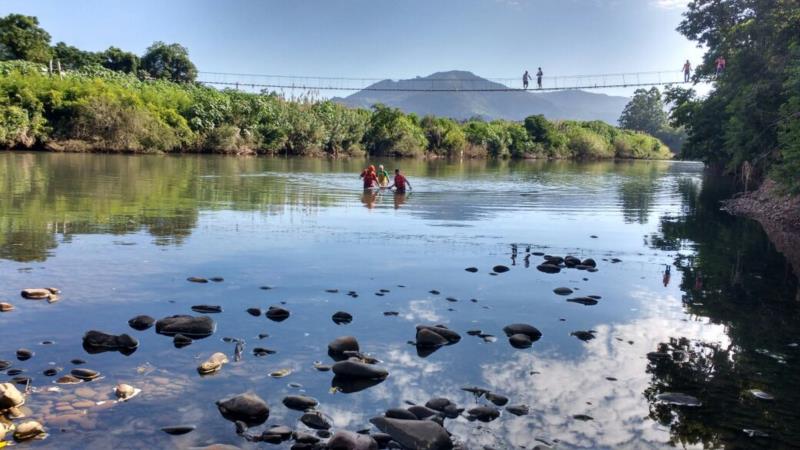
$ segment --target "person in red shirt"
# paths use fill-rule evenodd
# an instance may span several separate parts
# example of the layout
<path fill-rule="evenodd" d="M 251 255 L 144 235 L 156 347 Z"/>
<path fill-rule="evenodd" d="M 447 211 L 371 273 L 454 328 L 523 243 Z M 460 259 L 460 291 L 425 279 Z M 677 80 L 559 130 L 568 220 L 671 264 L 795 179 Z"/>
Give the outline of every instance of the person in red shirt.
<path fill-rule="evenodd" d="M 396 169 L 395 172 L 394 182 L 390 187 L 389 185 L 387 189 L 395 188 L 397 193 L 404 193 L 406 190 L 406 188 L 411 189 L 411 185 L 409 181 L 401 174 L 400 169 Z"/>
<path fill-rule="evenodd" d="M 371 165 L 363 171 L 360 176 L 363 180 L 363 189 L 370 189 L 378 186 L 378 181 L 376 172 L 374 166 Z"/>

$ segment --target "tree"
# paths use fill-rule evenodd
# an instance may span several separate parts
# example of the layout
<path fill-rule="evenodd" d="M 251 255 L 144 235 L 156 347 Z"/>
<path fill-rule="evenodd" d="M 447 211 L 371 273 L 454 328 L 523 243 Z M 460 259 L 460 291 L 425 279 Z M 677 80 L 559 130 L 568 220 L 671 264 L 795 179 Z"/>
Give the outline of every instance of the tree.
<path fill-rule="evenodd" d="M 159 41 L 157 41 L 149 47 L 141 60 L 141 68 L 150 76 L 157 79 L 164 79 L 176 82 L 193 82 L 197 76 L 197 69 L 190 59 L 186 48 L 177 43 L 169 44 Z"/>
<path fill-rule="evenodd" d="M 100 54 L 101 64 L 108 69 L 120 72 L 135 74 L 138 70 L 140 63 L 140 58 L 133 53 L 124 51 L 118 48 L 112 46 Z"/>
<path fill-rule="evenodd" d="M 17 14 L 11 14 L 0 19 L 0 60 L 12 60 L 16 59 L 42 63 L 48 62 L 52 54 L 50 43 L 51 36 L 43 29 L 39 27 L 39 23 L 36 17 Z"/>
<path fill-rule="evenodd" d="M 620 127 L 626 129 L 644 132 L 655 135 L 664 129 L 667 125 L 667 114 L 663 105 L 660 91 L 655 86 L 648 90 L 644 89 L 638 89 L 634 92 L 634 96 L 624 109 L 620 117 L 619 122 Z"/>
<path fill-rule="evenodd" d="M 86 66 L 101 63 L 101 57 L 97 53 L 84 51 L 72 46 L 70 46 L 63 42 L 58 42 L 52 49 L 54 59 L 59 61 L 63 69 L 72 70 L 76 70 Z"/>

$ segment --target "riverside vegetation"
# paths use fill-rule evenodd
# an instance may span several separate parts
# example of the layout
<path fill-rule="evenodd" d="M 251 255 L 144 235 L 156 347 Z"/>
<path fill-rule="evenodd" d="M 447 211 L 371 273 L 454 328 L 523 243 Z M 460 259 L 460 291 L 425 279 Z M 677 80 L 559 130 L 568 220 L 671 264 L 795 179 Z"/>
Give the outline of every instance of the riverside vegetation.
<path fill-rule="evenodd" d="M 50 47 L 50 37 L 34 17 L 12 14 L 0 19 L 0 107 L 0 149 L 32 148 L 59 151 L 162 152 L 190 152 L 314 156 L 431 156 L 539 158 L 615 158 L 669 159 L 672 154 L 661 141 L 645 133 L 619 129 L 603 122 L 549 121 L 542 116 L 530 116 L 523 122 L 472 120 L 461 122 L 439 117 L 422 117 L 378 104 L 370 110 L 355 109 L 305 96 L 290 101 L 273 92 L 257 94 L 209 88 L 196 82 L 197 71 L 185 48 L 177 44 L 154 43 L 142 57 L 113 47 L 103 52 L 86 52 L 61 42 Z M 56 77 L 46 67 L 54 61 L 65 70 Z"/>

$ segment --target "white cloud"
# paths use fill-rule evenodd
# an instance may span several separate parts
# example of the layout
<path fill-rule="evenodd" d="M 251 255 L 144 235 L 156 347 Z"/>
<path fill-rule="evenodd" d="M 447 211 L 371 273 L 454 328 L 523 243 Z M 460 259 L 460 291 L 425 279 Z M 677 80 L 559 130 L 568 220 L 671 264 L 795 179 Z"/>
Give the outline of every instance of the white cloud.
<path fill-rule="evenodd" d="M 667 9 L 684 9 L 688 4 L 690 0 L 653 0 L 652 4 L 660 8 Z"/>

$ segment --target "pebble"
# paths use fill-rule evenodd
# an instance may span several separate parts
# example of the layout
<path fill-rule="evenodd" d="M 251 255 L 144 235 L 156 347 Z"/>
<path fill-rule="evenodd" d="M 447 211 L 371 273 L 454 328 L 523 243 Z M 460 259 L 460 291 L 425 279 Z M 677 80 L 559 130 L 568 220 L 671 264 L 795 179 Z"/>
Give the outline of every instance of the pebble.
<path fill-rule="evenodd" d="M 574 419 L 582 421 L 588 421 L 595 420 L 591 416 L 583 414 L 578 414 L 572 416 Z"/>
<path fill-rule="evenodd" d="M 210 281 L 218 283 L 220 282 L 224 282 L 224 278 L 222 277 L 217 276 L 210 278 Z"/>
<path fill-rule="evenodd" d="M 253 349 L 253 355 L 259 357 L 263 357 L 269 355 L 277 353 L 275 352 L 277 351 L 261 347 L 257 347 Z"/>
<path fill-rule="evenodd" d="M 573 293 L 573 290 L 569 288 L 565 287 L 561 287 L 554 289 L 554 291 L 552 291 L 558 295 L 568 295 Z"/>
<path fill-rule="evenodd" d="M 260 425 L 266 421 L 269 417 L 270 409 L 266 402 L 257 395 L 252 393 L 245 393 L 217 401 L 216 404 L 221 414 L 228 420 L 235 421 L 240 420 L 250 426 Z"/>
<path fill-rule="evenodd" d="M 576 298 L 572 298 L 565 300 L 568 302 L 582 304 L 582 305 L 589 306 L 595 305 L 599 302 L 595 299 L 590 297 L 578 297 Z"/>
<path fill-rule="evenodd" d="M 85 381 L 89 381 L 95 379 L 100 375 L 99 372 L 95 371 L 91 369 L 81 368 L 78 368 L 71 370 L 71 375 L 77 378 Z"/>
<path fill-rule="evenodd" d="M 332 321 L 338 325 L 351 323 L 354 317 L 349 313 L 342 311 L 338 311 L 332 315 Z"/>
<path fill-rule="evenodd" d="M 136 394 L 136 390 L 133 386 L 126 384 L 119 384 L 115 386 L 114 392 L 116 397 L 122 400 L 125 400 L 130 398 Z"/>
<path fill-rule="evenodd" d="M 21 392 L 11 383 L 0 383 L 0 410 L 3 410 L 11 408 L 15 408 L 21 406 L 25 403 L 25 398 Z"/>
<path fill-rule="evenodd" d="M 311 411 L 313 412 L 308 412 L 302 415 L 300 419 L 301 423 L 312 429 L 319 430 L 327 430 L 331 428 L 331 424 L 320 412 L 316 411 Z"/>
<path fill-rule="evenodd" d="M 346 359 L 345 352 L 351 351 L 358 352 L 360 349 L 357 339 L 352 336 L 342 336 L 335 339 L 328 344 L 328 355 L 335 360 L 339 360 Z"/>
<path fill-rule="evenodd" d="M 46 369 L 43 371 L 43 375 L 50 377 L 57 375 L 59 370 L 55 368 L 48 368 L 50 369 Z"/>
<path fill-rule="evenodd" d="M 300 411 L 305 411 L 312 408 L 316 407 L 319 403 L 317 400 L 311 397 L 290 395 L 283 398 L 282 402 L 287 408 Z"/>
<path fill-rule="evenodd" d="M 188 276 L 187 281 L 195 283 L 208 283 L 209 281 L 208 279 L 201 277 L 196 277 L 192 276 L 194 277 L 189 277 Z"/>
<path fill-rule="evenodd" d="M 14 305 L 6 302 L 0 302 L 0 312 L 9 312 L 14 310 L 15 309 Z"/>
<path fill-rule="evenodd" d="M 257 317 L 261 315 L 262 314 L 262 310 L 259 308 L 252 307 L 247 309 L 247 313 L 255 317 Z"/>
<path fill-rule="evenodd" d="M 561 272 L 560 271 L 560 267 L 556 265 L 547 263 L 545 263 L 537 266 L 537 270 L 542 271 L 540 272 L 548 273 L 552 274 Z"/>
<path fill-rule="evenodd" d="M 523 416 L 529 414 L 529 407 L 526 405 L 522 404 L 520 405 L 510 405 L 505 407 L 506 411 L 517 416 Z"/>
<path fill-rule="evenodd" d="M 182 334 L 179 333 L 174 335 L 173 340 L 173 345 L 177 348 L 182 348 L 187 346 L 193 343 L 192 339 Z"/>
<path fill-rule="evenodd" d="M 66 384 L 64 385 L 73 384 L 77 384 L 82 382 L 82 380 L 72 375 L 66 375 L 57 379 L 56 382 L 58 384 Z"/>
<path fill-rule="evenodd" d="M 282 378 L 287 376 L 291 374 L 292 373 L 292 369 L 288 368 L 283 368 L 270 372 L 269 375 L 270 377 L 275 378 Z"/>
<path fill-rule="evenodd" d="M 483 405 L 471 409 L 467 411 L 471 419 L 475 419 L 484 422 L 490 422 L 498 418 L 500 414 L 499 409 L 489 406 Z"/>
<path fill-rule="evenodd" d="M 274 306 L 270 306 L 266 313 L 266 317 L 273 321 L 280 322 L 285 320 L 290 317 L 290 312 L 283 308 Z"/>
<path fill-rule="evenodd" d="M 474 273 L 478 272 L 478 268 L 474 267 L 469 267 L 465 269 L 468 272 Z"/>
<path fill-rule="evenodd" d="M 504 273 L 509 271 L 510 270 L 507 266 L 501 265 L 497 265 L 492 268 L 493 272 L 498 273 Z"/>
<path fill-rule="evenodd" d="M 26 349 L 22 348 L 24 349 L 19 349 L 16 351 L 16 355 L 17 359 L 21 361 L 25 361 L 33 357 L 34 356 L 34 352 L 30 350 Z"/>
<path fill-rule="evenodd" d="M 5 360 L 0 360 L 0 371 L 5 370 L 12 366 L 12 362 Z"/>
<path fill-rule="evenodd" d="M 203 313 L 208 314 L 215 313 L 219 313 L 223 312 L 222 306 L 216 305 L 195 305 L 191 306 L 191 310 L 198 313 Z"/>
<path fill-rule="evenodd" d="M 494 404 L 498 406 L 503 406 L 507 404 L 509 400 L 507 397 L 497 394 L 489 392 L 490 393 L 485 394 L 485 398 Z"/>

